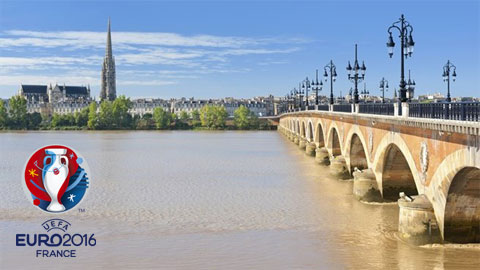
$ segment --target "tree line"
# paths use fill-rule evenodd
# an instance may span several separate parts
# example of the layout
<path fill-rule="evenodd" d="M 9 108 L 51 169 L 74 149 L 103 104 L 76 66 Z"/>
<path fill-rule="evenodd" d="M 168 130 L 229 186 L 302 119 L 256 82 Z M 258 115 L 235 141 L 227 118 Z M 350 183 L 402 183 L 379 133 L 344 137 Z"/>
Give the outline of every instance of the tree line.
<path fill-rule="evenodd" d="M 0 129 L 55 129 L 65 130 L 70 129 L 109 130 L 122 129 L 143 130 L 194 129 L 272 129 L 267 122 L 261 122 L 255 114 L 246 107 L 242 105 L 235 110 L 233 120 L 228 119 L 228 114 L 224 106 L 206 105 L 199 110 L 195 110 L 190 113 L 183 111 L 177 114 L 159 107 L 154 108 L 153 114 L 147 113 L 141 115 L 131 115 L 129 111 L 133 104 L 131 100 L 122 95 L 112 101 L 103 100 L 97 107 L 97 102 L 92 102 L 86 107 L 75 113 L 44 115 L 37 112 L 28 113 L 26 98 L 16 95 L 9 99 L 8 108 L 0 99 Z"/>

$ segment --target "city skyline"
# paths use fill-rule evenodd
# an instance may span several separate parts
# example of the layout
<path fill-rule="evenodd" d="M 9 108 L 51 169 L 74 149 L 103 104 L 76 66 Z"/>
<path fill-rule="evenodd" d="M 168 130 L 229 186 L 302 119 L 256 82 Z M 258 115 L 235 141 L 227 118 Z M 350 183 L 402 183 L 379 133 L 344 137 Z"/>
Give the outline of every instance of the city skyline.
<path fill-rule="evenodd" d="M 5 98 L 15 94 L 21 84 L 43 84 L 54 83 L 72 85 L 91 84 L 93 96 L 99 97 L 102 61 L 105 51 L 107 18 L 112 17 L 112 40 L 117 67 L 117 94 L 133 97 L 152 97 L 167 98 L 174 97 L 217 98 L 231 96 L 239 98 L 266 95 L 283 96 L 306 76 L 313 77 L 317 68 L 321 70 L 331 58 L 336 65 L 338 74 L 334 95 L 346 94 L 352 85 L 347 79 L 346 64 L 353 56 L 354 43 L 358 43 L 359 57 L 365 61 L 367 68 L 365 81 L 371 95 L 380 95 L 379 84 L 382 77 L 389 79 L 390 90 L 385 95 L 391 97 L 400 79 L 398 52 L 390 60 L 385 44 L 387 40 L 387 27 L 403 13 L 413 26 L 416 45 L 413 57 L 406 61 L 406 70 L 410 69 L 417 84 L 415 95 L 439 93 L 446 94 L 446 86 L 441 77 L 443 65 L 450 59 L 458 68 L 458 80 L 452 86 L 452 96 L 474 96 L 480 81 L 477 75 L 480 69 L 478 11 L 479 3 L 474 1 L 446 2 L 424 1 L 420 3 L 408 2 L 408 8 L 402 7 L 396 2 L 386 4 L 375 1 L 356 3 L 343 1 L 339 3 L 327 2 L 318 3 L 282 1 L 274 5 L 269 1 L 258 3 L 220 2 L 190 3 L 154 2 L 142 1 L 137 4 L 126 1 L 115 3 L 115 10 L 111 9 L 112 2 L 63 3 L 51 1 L 41 3 L 1 1 L 0 9 L 0 97 Z M 211 8 L 218 17 L 207 17 L 200 11 Z M 20 21 L 12 18 L 20 16 L 26 11 L 30 16 Z M 41 20 L 30 12 L 34 8 L 40 10 Z M 429 11 L 429 19 L 422 18 L 421 13 Z M 322 17 L 314 18 L 315 11 L 322 11 Z M 89 14 L 80 21 L 82 10 Z M 155 11 L 161 12 L 162 16 L 151 17 Z M 453 16 L 456 20 L 445 20 L 447 14 Z M 320 95 L 328 95 L 327 86 Z M 288 23 L 282 21 L 282 14 L 287 19 Z M 54 12 L 62 16 L 48 16 Z M 52 5 L 59 7 L 51 11 Z"/>

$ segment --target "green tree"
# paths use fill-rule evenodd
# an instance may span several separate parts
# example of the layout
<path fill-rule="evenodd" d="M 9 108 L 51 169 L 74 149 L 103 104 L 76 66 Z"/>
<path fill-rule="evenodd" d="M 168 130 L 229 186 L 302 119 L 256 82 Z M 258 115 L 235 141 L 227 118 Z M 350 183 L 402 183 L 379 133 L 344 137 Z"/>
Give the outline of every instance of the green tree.
<path fill-rule="evenodd" d="M 98 128 L 101 129 L 112 129 L 114 126 L 115 118 L 114 120 L 113 109 L 113 104 L 112 102 L 107 100 L 103 100 L 100 105 L 98 116 Z"/>
<path fill-rule="evenodd" d="M 62 125 L 62 120 L 61 115 L 60 115 L 56 113 L 55 112 L 52 116 L 50 123 L 51 127 L 58 127 Z"/>
<path fill-rule="evenodd" d="M 201 126 L 200 115 L 200 113 L 198 109 L 194 109 L 196 110 L 193 110 L 191 114 L 192 120 L 192 125 L 195 127 Z"/>
<path fill-rule="evenodd" d="M 113 125 L 114 127 L 119 128 L 125 129 L 133 127 L 132 126 L 132 117 L 129 111 L 132 107 L 132 103 L 129 98 L 127 98 L 123 95 L 121 95 L 113 101 L 112 107 Z"/>
<path fill-rule="evenodd" d="M 258 117 L 256 117 L 254 113 L 247 108 L 246 106 L 242 105 L 237 109 L 235 110 L 234 115 L 234 122 L 235 126 L 239 129 L 251 129 L 258 128 L 259 124 Z"/>
<path fill-rule="evenodd" d="M 75 118 L 74 114 L 63 114 L 63 115 L 55 113 L 56 114 L 53 114 L 50 124 L 52 128 L 53 126 L 54 128 L 58 127 L 75 126 L 76 124 Z"/>
<path fill-rule="evenodd" d="M 18 95 L 11 97 L 9 101 L 9 117 L 10 121 L 9 122 L 11 127 L 15 129 L 22 129 L 27 128 L 27 102 L 25 98 L 19 95 Z"/>
<path fill-rule="evenodd" d="M 154 109 L 153 119 L 154 119 L 157 129 L 168 129 L 170 126 L 172 122 L 172 115 L 170 112 L 166 111 L 162 108 L 160 107 L 158 107 Z"/>
<path fill-rule="evenodd" d="M 40 125 L 42 122 L 42 117 L 40 113 L 36 112 L 32 113 L 28 113 L 27 116 L 27 125 L 28 129 L 38 129 Z"/>
<path fill-rule="evenodd" d="M 187 122 L 189 118 L 189 114 L 185 111 L 181 111 L 179 118 L 182 122 Z"/>
<path fill-rule="evenodd" d="M 193 110 L 191 114 L 192 116 L 192 120 L 196 121 L 200 121 L 200 113 L 198 109 L 194 109 L 196 110 Z"/>
<path fill-rule="evenodd" d="M 97 129 L 98 127 L 98 122 L 97 109 L 97 105 L 95 101 L 94 101 L 90 103 L 89 107 L 88 120 L 87 125 L 89 129 Z"/>
<path fill-rule="evenodd" d="M 7 128 L 8 120 L 8 115 L 7 110 L 5 106 L 4 101 L 0 99 L 0 129 L 2 129 Z"/>
<path fill-rule="evenodd" d="M 210 129 L 215 129 L 224 128 L 226 123 L 226 120 L 228 116 L 228 114 L 224 106 L 216 106 L 208 105 L 203 107 L 200 111 L 200 115 L 202 126 L 206 127 Z"/>
<path fill-rule="evenodd" d="M 137 115 L 134 116 L 135 126 L 136 129 L 141 130 L 145 130 L 154 129 L 155 127 L 155 122 L 153 119 L 153 115 L 150 113 L 146 113 L 141 117 L 140 117 Z"/>
<path fill-rule="evenodd" d="M 80 112 L 76 112 L 74 116 L 75 116 L 75 124 L 79 127 L 85 127 L 88 125 L 89 111 L 89 106 L 85 106 L 87 107 L 82 108 Z"/>
<path fill-rule="evenodd" d="M 176 115 L 175 124 L 175 128 L 180 129 L 187 129 L 189 128 L 189 124 L 188 122 L 189 118 L 189 114 L 185 111 L 181 111 L 179 116 L 177 117 Z"/>

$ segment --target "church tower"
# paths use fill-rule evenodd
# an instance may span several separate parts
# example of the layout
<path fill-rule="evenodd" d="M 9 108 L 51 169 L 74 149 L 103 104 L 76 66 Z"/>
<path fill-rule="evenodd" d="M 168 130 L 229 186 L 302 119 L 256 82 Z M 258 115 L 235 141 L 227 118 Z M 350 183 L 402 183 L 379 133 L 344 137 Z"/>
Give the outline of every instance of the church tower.
<path fill-rule="evenodd" d="M 104 58 L 102 70 L 102 80 L 100 96 L 100 100 L 108 100 L 113 101 L 116 97 L 116 81 L 115 62 L 112 51 L 111 33 L 110 22 L 110 17 L 108 23 L 108 29 L 106 50 L 106 54 Z"/>

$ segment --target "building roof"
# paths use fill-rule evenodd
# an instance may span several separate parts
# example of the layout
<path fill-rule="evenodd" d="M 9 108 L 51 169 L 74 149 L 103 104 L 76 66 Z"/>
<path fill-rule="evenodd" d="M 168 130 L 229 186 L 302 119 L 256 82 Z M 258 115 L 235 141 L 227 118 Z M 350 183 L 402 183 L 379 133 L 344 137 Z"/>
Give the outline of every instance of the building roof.
<path fill-rule="evenodd" d="M 41 94 L 46 94 L 47 92 L 47 86 L 45 85 L 21 85 L 21 89 L 22 88 L 24 93 Z"/>
<path fill-rule="evenodd" d="M 88 88 L 84 86 L 68 86 L 58 85 L 58 86 L 62 92 L 63 91 L 65 86 L 65 88 L 67 95 L 71 94 L 82 95 L 88 95 Z M 21 89 L 22 88 L 24 93 L 37 94 L 47 94 L 47 86 L 45 85 L 21 85 Z"/>
<path fill-rule="evenodd" d="M 87 87 L 83 86 L 65 86 L 67 96 L 69 94 L 77 94 L 87 95 L 88 93 Z M 59 87 L 62 91 L 64 90 L 64 86 L 59 86 Z"/>

